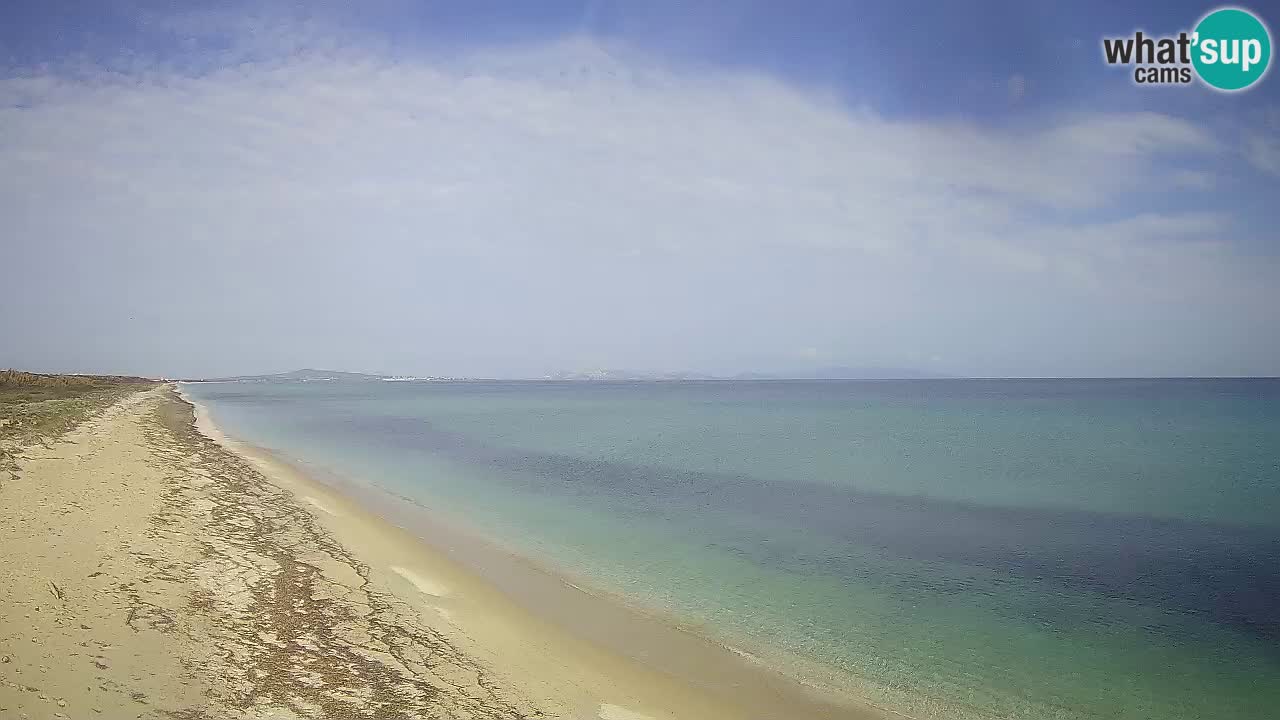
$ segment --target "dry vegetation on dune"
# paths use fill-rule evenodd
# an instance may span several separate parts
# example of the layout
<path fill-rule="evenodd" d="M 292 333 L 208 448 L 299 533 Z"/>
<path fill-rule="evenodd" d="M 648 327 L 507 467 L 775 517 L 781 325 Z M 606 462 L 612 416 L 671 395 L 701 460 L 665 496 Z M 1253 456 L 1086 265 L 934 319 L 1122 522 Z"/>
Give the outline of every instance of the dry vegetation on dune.
<path fill-rule="evenodd" d="M 9 369 L 0 371 L 0 403 L 17 402 L 31 402 L 50 399 L 64 399 L 104 390 L 115 390 L 126 388 L 134 390 L 154 385 L 155 381 L 142 377 L 110 375 L 83 375 L 45 374 Z"/>
<path fill-rule="evenodd" d="M 154 386 L 156 381 L 138 377 L 40 374 L 10 369 L 0 371 L 0 473 L 16 471 L 18 454 L 22 447 L 59 436 L 127 394 Z"/>

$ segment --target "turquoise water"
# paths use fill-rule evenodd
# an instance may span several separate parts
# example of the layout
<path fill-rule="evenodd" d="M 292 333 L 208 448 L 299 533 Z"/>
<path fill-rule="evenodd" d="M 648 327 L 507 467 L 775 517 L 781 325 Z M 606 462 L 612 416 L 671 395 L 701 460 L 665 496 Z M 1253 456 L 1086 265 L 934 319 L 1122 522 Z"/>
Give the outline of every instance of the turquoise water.
<path fill-rule="evenodd" d="M 773 660 L 796 674 L 840 685 L 918 717 L 1029 718 L 1265 718 L 1280 709 L 1280 380 L 971 381 L 896 382 L 504 383 L 272 382 L 185 385 L 229 433 L 349 477 L 359 478 L 460 518 L 502 543 L 702 626 L 705 632 Z"/>

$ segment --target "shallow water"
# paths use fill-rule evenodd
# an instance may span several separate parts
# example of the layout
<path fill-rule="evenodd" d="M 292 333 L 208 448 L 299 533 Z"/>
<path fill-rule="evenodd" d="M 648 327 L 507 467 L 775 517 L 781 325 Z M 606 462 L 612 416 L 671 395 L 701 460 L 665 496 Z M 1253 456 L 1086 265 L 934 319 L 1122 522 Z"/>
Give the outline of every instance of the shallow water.
<path fill-rule="evenodd" d="M 461 518 L 495 539 L 651 606 L 663 608 L 799 674 L 837 683 L 918 716 L 1053 718 L 1261 718 L 1280 706 L 1280 380 L 947 381 L 893 382 L 721 382 L 656 384 L 293 382 L 192 384 L 185 387 L 229 433 L 344 476 L 361 479 Z"/>

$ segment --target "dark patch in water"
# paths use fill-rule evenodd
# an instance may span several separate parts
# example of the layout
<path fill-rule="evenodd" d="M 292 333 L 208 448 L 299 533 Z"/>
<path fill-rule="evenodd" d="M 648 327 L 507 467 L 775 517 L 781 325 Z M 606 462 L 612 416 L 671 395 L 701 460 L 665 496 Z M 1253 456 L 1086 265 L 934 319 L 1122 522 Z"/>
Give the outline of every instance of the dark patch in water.
<path fill-rule="evenodd" d="M 1012 576 L 1052 591 L 1057 600 L 1018 611 L 1048 624 L 1096 621 L 1073 605 L 1073 594 L 1085 591 L 1229 626 L 1273 642 L 1280 641 L 1280 534 L 1274 530 L 1133 515 L 1070 510 L 1003 508 L 928 498 L 870 493 L 806 482 L 769 483 L 756 478 L 600 461 L 496 446 L 435 428 L 420 418 L 361 418 L 357 423 L 330 418 L 314 420 L 318 431 L 356 433 L 381 444 L 439 455 L 457 462 L 501 469 L 512 490 L 591 499 L 631 515 L 687 515 L 705 523 L 728 521 L 735 540 L 727 546 L 759 563 L 783 569 L 801 567 L 805 574 L 825 573 L 840 577 L 866 577 L 869 569 L 847 549 L 858 546 L 917 561 L 969 567 L 987 578 L 941 573 L 936 577 L 894 577 L 887 583 L 903 594 L 998 594 L 1000 576 Z M 804 528 L 821 542 L 790 543 L 769 530 Z M 1152 625 L 1148 631 L 1176 633 L 1172 626 Z M 751 523 L 733 522 L 734 514 L 751 516 Z"/>

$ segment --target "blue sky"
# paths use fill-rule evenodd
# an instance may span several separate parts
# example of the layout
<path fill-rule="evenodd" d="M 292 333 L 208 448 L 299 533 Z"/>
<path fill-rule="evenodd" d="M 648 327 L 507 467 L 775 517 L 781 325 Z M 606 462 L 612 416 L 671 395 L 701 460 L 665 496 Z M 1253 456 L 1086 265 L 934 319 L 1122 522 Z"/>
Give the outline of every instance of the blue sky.
<path fill-rule="evenodd" d="M 938 3 L 925 0 L 868 3 L 828 0 L 792 4 L 754 0 L 619 2 L 546 1 L 390 2 L 375 0 L 369 3 L 204 3 L 211 12 L 310 21 L 322 18 L 376 37 L 378 42 L 406 54 L 518 42 L 550 41 L 570 33 L 637 45 L 669 59 L 772 72 L 792 82 L 836 89 L 851 104 L 868 104 L 890 114 L 976 117 L 997 123 L 1025 114 L 1104 101 L 1118 107 L 1213 113 L 1224 109 L 1206 93 L 1133 93 L 1127 74 L 1098 63 L 1101 35 L 1122 35 L 1139 28 L 1155 35 L 1187 30 L 1214 4 L 1205 2 L 1119 3 L 1094 0 L 1079 3 L 1027 2 Z M 8 2 L 0 39 L 10 63 L 44 62 L 79 53 L 104 61 L 126 52 L 181 56 L 188 47 L 176 34 L 147 22 L 147 17 L 164 17 L 172 2 Z M 1230 112 L 1265 109 L 1280 99 L 1280 86 L 1268 83 L 1231 103 Z M 1030 88 L 1026 102 L 1009 104 L 1006 81 L 1022 75 Z M 1268 3 L 1254 7 L 1265 20 Z"/>
<path fill-rule="evenodd" d="M 23 311 L 0 318 L 0 366 L 209 375 L 307 366 L 422 373 L 535 375 L 563 368 L 782 370 L 828 365 L 887 365 L 973 375 L 1087 375 L 1280 374 L 1280 243 L 1274 199 L 1280 189 L 1280 87 L 1273 72 L 1251 91 L 1226 95 L 1199 86 L 1142 88 L 1101 60 L 1100 37 L 1188 30 L 1212 3 L 675 2 L 219 3 L 174 9 L 170 2 L 7 3 L 0 11 L 0 210 L 12 262 L 0 269 L 0 300 Z M 66 280 L 83 292 L 49 301 L 43 287 Z M 1280 13 L 1255 5 L 1273 29 Z"/>

